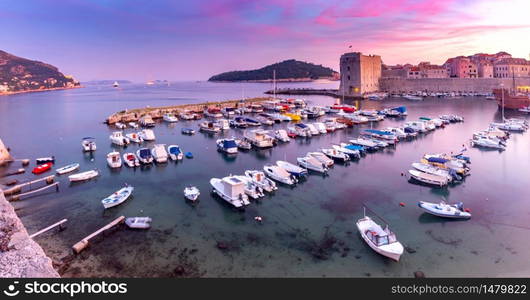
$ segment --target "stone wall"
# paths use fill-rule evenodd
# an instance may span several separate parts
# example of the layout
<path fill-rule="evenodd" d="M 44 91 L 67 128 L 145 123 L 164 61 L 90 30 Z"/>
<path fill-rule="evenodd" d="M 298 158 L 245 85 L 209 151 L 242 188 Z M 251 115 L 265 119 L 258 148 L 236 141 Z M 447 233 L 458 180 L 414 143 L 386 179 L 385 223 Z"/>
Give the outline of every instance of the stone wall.
<path fill-rule="evenodd" d="M 380 91 L 397 93 L 402 92 L 414 92 L 418 91 L 437 92 L 470 92 L 491 93 L 494 88 L 500 88 L 502 82 L 505 88 L 511 88 L 513 85 L 513 79 L 509 78 L 427 78 L 417 79 L 395 78 L 381 78 L 379 82 Z M 525 78 L 515 78 L 516 86 L 530 86 L 530 77 Z"/>
<path fill-rule="evenodd" d="M 60 277 L 53 267 L 51 259 L 47 257 L 42 248 L 34 241 L 29 236 L 24 226 L 16 214 L 12 206 L 5 198 L 0 188 L 0 278 L 22 278 L 33 277 L 44 278 L 55 278 Z"/>
<path fill-rule="evenodd" d="M 0 140 L 0 165 L 1 165 L 5 162 L 11 160 L 11 157 L 7 149 L 3 143 L 1 139 Z"/>

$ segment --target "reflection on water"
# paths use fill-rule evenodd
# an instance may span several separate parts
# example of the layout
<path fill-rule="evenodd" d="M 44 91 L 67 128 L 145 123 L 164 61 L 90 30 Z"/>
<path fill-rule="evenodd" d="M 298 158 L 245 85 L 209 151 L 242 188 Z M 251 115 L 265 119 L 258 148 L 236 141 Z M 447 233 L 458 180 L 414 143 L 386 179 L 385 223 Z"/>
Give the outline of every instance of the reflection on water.
<path fill-rule="evenodd" d="M 241 151 L 234 157 L 217 152 L 215 140 L 221 137 L 243 136 L 244 129 L 236 129 L 216 135 L 197 132 L 194 136 L 181 135 L 181 128 L 198 129 L 199 121 L 188 121 L 171 124 L 159 123 L 154 129 L 157 140 L 140 145 L 150 148 L 156 143 L 179 145 L 184 152 L 191 151 L 195 158 L 165 164 L 113 170 L 107 167 L 106 154 L 114 149 L 120 152 L 134 152 L 141 146 L 132 144 L 125 148 L 111 146 L 107 137 L 114 129 L 100 123 L 112 112 L 129 108 L 237 98 L 241 93 L 240 84 L 176 83 L 168 87 L 124 86 L 122 90 L 87 88 L 61 92 L 24 94 L 0 98 L 0 135 L 16 157 L 31 158 L 53 154 L 57 159 L 57 167 L 79 161 L 82 171 L 98 168 L 102 175 L 84 183 L 69 183 L 67 176 L 56 177 L 61 185 L 60 192 L 40 195 L 13 204 L 30 232 L 34 232 L 62 218 L 68 218 L 69 227 L 62 232 L 45 234 L 37 238 L 49 256 L 58 261 L 71 253 L 71 246 L 82 238 L 119 216 L 148 216 L 153 219 L 152 228 L 146 231 L 119 229 L 95 241 L 65 269 L 63 276 L 165 276 L 258 277 L 308 276 L 315 277 L 390 276 L 411 277 L 414 271 L 421 270 L 428 276 L 527 276 L 530 269 L 529 241 L 518 237 L 527 235 L 530 206 L 527 197 L 528 171 L 530 167 L 528 133 L 512 135 L 505 152 L 485 151 L 468 147 L 472 132 L 484 129 L 492 121 L 500 121 L 501 116 L 494 101 L 468 97 L 460 100 L 438 98 L 415 102 L 394 98 L 388 100 L 358 102 L 364 109 L 378 109 L 406 104 L 410 115 L 404 119 L 390 119 L 372 125 L 375 129 L 395 126 L 422 116 L 457 114 L 465 116 L 465 122 L 451 125 L 413 140 L 400 142 L 397 146 L 367 155 L 346 165 L 337 163 L 326 176 L 311 173 L 307 179 L 293 187 L 278 184 L 278 190 L 239 212 L 211 193 L 210 178 L 238 174 L 250 169 L 262 170 L 262 166 L 282 159 L 295 163 L 297 157 L 353 138 L 371 125 L 366 124 L 309 139 L 297 139 L 270 149 Z M 473 173 L 461 183 L 440 189 L 409 183 L 404 173 L 425 153 L 458 151 L 467 144 Z M 360 240 L 354 222 L 362 216 L 362 202 L 389 221 L 400 242 L 416 252 L 406 252 L 399 263 L 391 262 L 375 253 Z M 440 202 L 443 198 L 452 203 L 463 201 L 474 215 L 470 221 L 447 221 L 425 214 L 417 206 L 418 201 Z M 119 206 L 104 211 L 101 200 L 119 189 L 125 183 L 135 186 L 134 197 Z M 80 139 L 85 136 L 94 136 L 99 148 L 93 153 L 81 153 Z M 197 203 L 185 201 L 182 190 L 189 184 L 199 187 L 201 194 Z M 248 96 L 258 96 L 271 85 L 249 84 L 244 87 Z M 313 104 L 328 105 L 334 102 L 332 97 L 306 97 Z M 288 124 L 282 123 L 266 129 L 286 128 Z M 18 180 L 36 178 L 31 174 L 23 174 Z M 507 117 L 521 117 L 518 113 L 508 112 Z M 254 216 L 264 217 L 262 224 L 255 221 Z"/>

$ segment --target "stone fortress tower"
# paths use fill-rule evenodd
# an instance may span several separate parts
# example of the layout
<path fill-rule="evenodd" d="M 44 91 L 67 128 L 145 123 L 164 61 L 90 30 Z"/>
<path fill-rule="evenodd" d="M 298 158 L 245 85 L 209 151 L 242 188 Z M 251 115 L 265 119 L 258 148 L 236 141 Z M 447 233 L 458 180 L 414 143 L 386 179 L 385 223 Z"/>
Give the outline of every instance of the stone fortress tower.
<path fill-rule="evenodd" d="M 350 52 L 342 55 L 340 59 L 340 74 L 341 78 L 339 91 L 340 95 L 343 95 L 347 97 L 360 97 L 367 93 L 379 91 L 379 79 L 381 78 L 382 68 L 382 64 L 381 57 L 377 55 L 364 55 L 359 52 Z"/>

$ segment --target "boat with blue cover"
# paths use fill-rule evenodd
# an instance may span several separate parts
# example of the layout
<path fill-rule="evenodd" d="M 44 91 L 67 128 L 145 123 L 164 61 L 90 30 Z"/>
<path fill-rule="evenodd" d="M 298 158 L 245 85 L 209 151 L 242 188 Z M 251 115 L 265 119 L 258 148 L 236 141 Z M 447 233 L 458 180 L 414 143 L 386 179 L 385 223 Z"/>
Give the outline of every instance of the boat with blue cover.
<path fill-rule="evenodd" d="M 235 140 L 236 139 L 218 139 L 216 142 L 218 150 L 229 154 L 236 154 L 238 151 L 238 146 Z"/>
<path fill-rule="evenodd" d="M 173 160 L 182 160 L 183 158 L 183 153 L 179 146 L 177 145 L 170 145 L 169 147 L 168 145 L 167 151 L 169 155 L 169 157 Z"/>
<path fill-rule="evenodd" d="M 192 153 L 193 152 L 186 152 L 185 155 L 186 158 L 190 159 L 194 157 Z"/>
<path fill-rule="evenodd" d="M 279 160 L 276 163 L 278 166 L 284 169 L 292 175 L 296 177 L 304 177 L 308 175 L 308 174 L 307 170 L 291 163 L 284 161 Z"/>
<path fill-rule="evenodd" d="M 376 138 L 391 142 L 393 141 L 397 141 L 398 140 L 395 134 L 389 131 L 378 130 L 370 129 L 365 129 L 363 133 L 361 134 Z"/>

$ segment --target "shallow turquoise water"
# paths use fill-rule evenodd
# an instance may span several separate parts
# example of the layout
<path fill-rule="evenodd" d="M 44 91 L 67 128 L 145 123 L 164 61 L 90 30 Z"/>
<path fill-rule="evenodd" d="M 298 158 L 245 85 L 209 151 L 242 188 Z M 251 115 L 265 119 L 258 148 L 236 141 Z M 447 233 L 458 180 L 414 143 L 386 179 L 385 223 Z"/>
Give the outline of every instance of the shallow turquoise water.
<path fill-rule="evenodd" d="M 286 277 L 301 276 L 316 277 L 411 276 L 414 271 L 421 270 L 428 276 L 529 276 L 530 270 L 528 231 L 530 210 L 528 202 L 529 134 L 513 134 L 504 153 L 471 149 L 466 153 L 472 158 L 472 174 L 461 184 L 442 190 L 411 184 L 400 174 L 427 152 L 459 151 L 474 131 L 482 129 L 500 116 L 495 103 L 482 98 L 430 99 L 420 103 L 399 99 L 362 103 L 363 108 L 379 108 L 405 104 L 410 114 L 405 120 L 386 120 L 373 127 L 386 127 L 424 116 L 459 114 L 465 117 L 465 123 L 453 124 L 410 142 L 402 142 L 394 149 L 377 152 L 347 166 L 337 164 L 326 177 L 311 174 L 307 181 L 293 188 L 282 187 L 272 195 L 250 205 L 244 213 L 236 211 L 210 195 L 209 179 L 261 168 L 265 164 L 281 159 L 294 162 L 298 156 L 351 138 L 370 125 L 364 125 L 307 140 L 297 140 L 268 150 L 241 152 L 233 159 L 216 152 L 214 137 L 198 133 L 193 136 L 180 135 L 181 127 L 197 127 L 197 122 L 182 122 L 172 125 L 161 123 L 154 128 L 158 143 L 179 144 L 183 150 L 194 152 L 195 158 L 160 166 L 112 171 L 106 165 L 105 155 L 112 149 L 108 136 L 113 130 L 102 123 L 107 115 L 126 108 L 240 98 L 243 93 L 247 96 L 258 96 L 271 85 L 265 84 L 174 83 L 170 86 L 146 87 L 142 85 L 130 85 L 118 90 L 105 87 L 88 87 L 83 89 L 0 97 L 0 136 L 16 157 L 31 158 L 56 155 L 58 167 L 73 162 L 81 162 L 81 169 L 99 168 L 103 174 L 97 180 L 71 186 L 64 175 L 59 193 L 53 192 L 14 203 L 29 232 L 34 232 L 62 218 L 69 218 L 68 228 L 61 232 L 42 235 L 37 240 L 51 257 L 58 260 L 70 253 L 71 246 L 85 236 L 119 216 L 150 216 L 154 220 L 152 229 L 143 232 L 121 229 L 92 243 L 91 247 L 75 258 L 63 276 L 139 276 Z M 361 241 L 355 227 L 355 221 L 362 216 L 362 202 L 389 221 L 401 242 L 417 252 L 404 254 L 398 264 L 376 254 Z M 416 205 L 417 201 L 440 201 L 442 196 L 451 202 L 463 201 L 472 210 L 473 218 L 469 221 L 445 221 L 422 213 Z M 125 182 L 135 186 L 134 198 L 115 208 L 104 211 L 100 200 L 115 191 Z M 195 184 L 201 191 L 200 202 L 193 206 L 183 200 L 182 191 L 187 184 Z M 97 138 L 98 148 L 93 157 L 82 153 L 79 140 L 86 135 Z M 314 96 L 306 99 L 315 104 L 332 104 L 334 98 Z M 295 86 L 331 87 L 336 84 L 300 84 Z M 257 224 L 252 218 L 257 215 L 263 216 L 264 224 Z M 232 130 L 225 136 L 242 135 L 242 130 Z M 229 249 L 218 250 L 217 242 L 225 244 Z M 35 178 L 31 173 L 18 178 Z M 134 144 L 126 151 L 138 149 Z"/>

